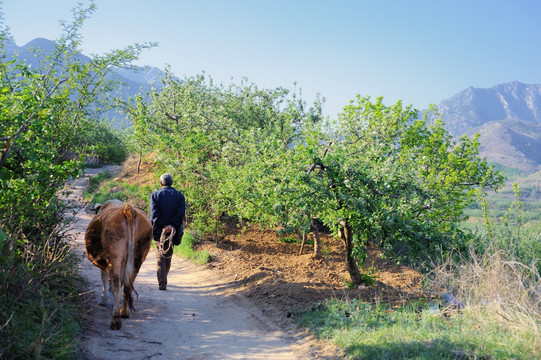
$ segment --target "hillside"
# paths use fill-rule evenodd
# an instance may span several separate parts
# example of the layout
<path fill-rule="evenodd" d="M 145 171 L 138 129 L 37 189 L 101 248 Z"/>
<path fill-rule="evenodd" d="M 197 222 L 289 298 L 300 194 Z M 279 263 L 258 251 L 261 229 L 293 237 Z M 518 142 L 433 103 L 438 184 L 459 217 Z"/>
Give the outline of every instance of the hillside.
<path fill-rule="evenodd" d="M 470 87 L 450 98 L 442 101 L 438 107 L 448 131 L 455 136 L 480 134 L 481 150 L 481 156 L 486 157 L 488 161 L 498 163 L 504 166 L 517 169 L 527 174 L 533 173 L 541 169 L 541 84 L 524 84 L 517 81 L 513 81 L 488 88 L 476 88 Z"/>
<path fill-rule="evenodd" d="M 534 173 L 540 169 L 541 161 L 541 124 L 512 119 L 508 119 L 500 121 L 489 122 L 473 129 L 466 133 L 469 137 L 479 132 L 481 145 L 480 154 L 481 157 L 486 157 L 489 161 L 498 163 L 504 166 L 517 169 L 527 174 Z"/>

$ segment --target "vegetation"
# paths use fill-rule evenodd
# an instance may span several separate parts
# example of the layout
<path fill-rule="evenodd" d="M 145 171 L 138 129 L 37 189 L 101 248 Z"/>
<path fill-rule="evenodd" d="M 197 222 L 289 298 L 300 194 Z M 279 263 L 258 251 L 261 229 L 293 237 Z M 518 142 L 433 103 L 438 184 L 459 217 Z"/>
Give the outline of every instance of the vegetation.
<path fill-rule="evenodd" d="M 189 200 L 192 230 L 199 236 L 221 236 L 220 219 L 224 215 L 268 226 L 280 225 L 299 233 L 308 231 L 315 221 L 322 223 L 346 243 L 345 259 L 353 285 L 363 282 L 357 264 L 363 262 L 368 241 L 377 243 L 398 258 L 413 264 L 427 266 L 442 252 L 467 247 L 467 239 L 458 224 L 464 217 L 465 208 L 490 189 L 497 189 L 503 184 L 503 175 L 478 157 L 479 140 L 464 137 L 455 144 L 440 119 L 430 123 L 415 110 L 400 104 L 385 106 L 381 98 L 372 103 L 369 98 L 358 97 L 347 105 L 336 121 L 325 120 L 321 113 L 322 102 L 318 100 L 309 108 L 297 94 L 283 89 L 266 90 L 245 82 L 227 87 L 215 85 L 205 74 L 177 81 L 168 73 L 161 88 L 134 100 L 125 109 L 134 124 L 132 145 L 142 150 L 152 148 L 156 153 L 160 168 L 173 174 Z"/>
<path fill-rule="evenodd" d="M 126 144 L 99 116 L 112 105 L 107 96 L 116 84 L 106 80 L 112 69 L 127 66 L 152 44 L 135 45 L 92 58 L 87 64 L 78 60 L 81 24 L 95 9 L 92 1 L 89 8 L 75 7 L 73 23 L 67 24 L 54 52 L 35 70 L 17 59 L 0 63 L 0 142 L 0 327 L 0 358 L 74 358 L 82 313 L 75 259 L 70 254 L 67 246 L 70 205 L 59 197 L 66 182 L 79 175 L 90 157 L 105 162 L 120 162 L 130 153 L 142 157 L 153 150 L 157 164 L 155 172 L 171 172 L 189 201 L 190 229 L 177 251 L 197 262 L 209 261 L 209 253 L 194 253 L 191 244 L 203 238 L 221 239 L 223 216 L 270 227 L 280 226 L 295 237 L 323 226 L 346 244 L 344 256 L 352 286 L 375 281 L 376 274 L 360 272 L 368 243 L 375 243 L 396 259 L 432 272 L 431 283 L 434 293 L 451 290 L 466 306 L 458 313 L 446 318 L 436 302 L 422 302 L 395 308 L 388 304 L 326 302 L 303 316 L 304 323 L 320 335 L 345 346 L 352 357 L 401 357 L 414 356 L 444 358 L 536 356 L 539 350 L 539 305 L 534 296 L 539 286 L 540 228 L 522 213 L 523 202 L 517 201 L 494 222 L 488 214 L 487 192 L 503 186 L 503 174 L 478 157 L 479 144 L 477 136 L 453 141 L 440 118 L 430 122 L 427 116 L 400 102 L 387 107 L 382 100 L 356 96 L 335 119 L 323 118 L 321 97 L 308 107 L 296 90 L 262 89 L 245 81 L 227 86 L 216 84 L 205 74 L 177 80 L 167 71 L 161 87 L 122 104 L 134 127 Z M 97 177 L 89 194 L 98 203 L 114 197 L 147 209 L 151 187 L 126 183 L 116 179 L 98 187 L 104 177 Z M 479 295 L 469 286 L 506 278 L 514 287 L 505 295 L 497 285 Z M 469 211 L 477 211 L 483 219 L 474 233 L 461 226 Z M 538 198 L 539 184 L 523 188 L 529 198 Z M 0 38 L 3 44 L 10 35 L 2 24 Z M 487 306 L 486 299 L 499 299 L 496 306 Z M 476 281 L 459 282 L 462 277 Z M 501 335 L 510 340 L 502 344 Z"/>
<path fill-rule="evenodd" d="M 124 202 L 132 204 L 142 209 L 149 209 L 149 196 L 153 189 L 148 185 L 140 186 L 117 180 L 112 182 L 111 174 L 105 172 L 92 178 L 91 177 L 89 188 L 84 193 L 84 197 L 89 201 L 95 204 L 102 204 L 107 201 L 113 199 L 117 199 Z"/>
<path fill-rule="evenodd" d="M 0 152 L 0 293 L 0 358 L 76 359 L 77 336 L 85 310 L 80 305 L 85 299 L 80 295 L 81 281 L 77 274 L 77 263 L 67 246 L 70 205 L 58 196 L 68 180 L 78 176 L 87 158 L 97 156 L 106 161 L 118 161 L 124 158 L 121 142 L 112 150 L 110 142 L 117 139 L 105 124 L 96 121 L 102 108 L 108 107 L 106 95 L 115 85 L 105 79 L 114 67 L 128 66 L 149 44 L 137 45 L 98 56 L 84 63 L 79 59 L 80 29 L 84 20 L 95 10 L 92 1 L 88 7 L 77 6 L 73 12 L 73 23 L 64 23 L 64 33 L 52 53 L 40 54 L 41 66 L 29 68 L 22 60 L 4 58 L 0 65 L 0 141 L 2 145 Z M 0 24 L 0 48 L 11 38 L 2 18 Z"/>
<path fill-rule="evenodd" d="M 210 255 L 207 250 L 199 251 L 195 251 L 194 247 L 196 240 L 190 232 L 185 232 L 180 245 L 174 248 L 174 254 L 175 254 L 190 260 L 195 263 L 200 265 L 208 263 L 211 259 Z"/>
<path fill-rule="evenodd" d="M 370 303 L 354 300 L 344 302 L 333 300 L 327 301 L 299 314 L 300 322 L 322 338 L 335 343 L 346 350 L 348 358 L 357 359 L 390 358 L 457 359 L 455 358 L 528 359 L 541 358 L 541 337 L 539 333 L 541 322 L 541 280 L 539 269 L 541 230 L 538 225 L 530 226 L 521 223 L 521 202 L 517 200 L 506 210 L 506 215 L 496 224 L 486 212 L 482 233 L 478 233 L 468 252 L 449 255 L 441 264 L 430 272 L 426 279 L 426 289 L 428 298 L 402 304 Z M 454 301 L 445 301 L 441 294 L 452 295 Z"/>
<path fill-rule="evenodd" d="M 332 342 L 346 350 L 346 359 L 507 359 L 529 359 L 538 358 L 541 354 L 539 347 L 539 337 L 532 328 L 517 332 L 502 321 L 502 317 L 491 311 L 481 308 L 468 308 L 458 312 L 448 310 L 442 311 L 435 302 L 431 303 L 426 301 L 408 303 L 404 305 L 396 305 L 381 303 L 368 303 L 357 300 L 346 302 L 329 300 L 300 315 L 302 325 L 308 328 L 319 337 Z"/>

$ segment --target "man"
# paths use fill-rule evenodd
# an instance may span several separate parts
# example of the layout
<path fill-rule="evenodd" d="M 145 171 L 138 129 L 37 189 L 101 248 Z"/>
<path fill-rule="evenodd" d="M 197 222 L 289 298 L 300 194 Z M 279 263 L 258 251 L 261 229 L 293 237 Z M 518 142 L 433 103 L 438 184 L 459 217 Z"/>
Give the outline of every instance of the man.
<path fill-rule="evenodd" d="M 160 181 L 161 189 L 152 193 L 150 198 L 151 214 L 151 221 L 153 229 L 153 236 L 157 250 L 157 276 L 160 290 L 166 290 L 167 282 L 167 276 L 170 268 L 174 245 L 180 245 L 183 233 L 183 225 L 185 214 L 185 197 L 181 192 L 172 187 L 174 181 L 170 173 L 161 174 Z M 160 242 L 163 230 L 164 237 L 172 232 L 172 236 L 170 236 Z"/>

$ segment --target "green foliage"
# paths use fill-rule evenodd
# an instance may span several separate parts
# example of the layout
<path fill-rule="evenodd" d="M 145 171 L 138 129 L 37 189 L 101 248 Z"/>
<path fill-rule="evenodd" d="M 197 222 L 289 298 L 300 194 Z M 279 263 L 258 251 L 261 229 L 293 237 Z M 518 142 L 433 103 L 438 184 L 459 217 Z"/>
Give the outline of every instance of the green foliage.
<path fill-rule="evenodd" d="M 269 175 L 281 182 L 278 172 L 285 165 L 277 163 L 294 140 L 301 117 L 305 116 L 300 101 L 288 98 L 288 91 L 284 89 L 260 90 L 255 85 L 244 83 L 227 87 L 217 86 L 203 75 L 177 81 L 168 74 L 163 90 L 150 93 L 151 103 L 145 103 L 138 97 L 127 111 L 134 124 L 133 142 L 141 149 L 152 148 L 157 154 L 163 170 L 173 174 L 176 184 L 186 195 L 192 219 L 191 228 L 203 234 L 221 235 L 220 219 L 224 213 L 269 224 L 279 222 L 272 209 L 276 207 L 276 191 L 267 182 Z M 278 205 L 284 214 L 285 207 Z"/>
<path fill-rule="evenodd" d="M 299 238 L 295 236 L 282 236 L 284 237 L 280 237 L 278 241 L 282 243 L 297 244 L 301 243 L 301 239 L 300 241 Z M 313 240 L 308 240 L 307 239 L 306 244 L 310 244 L 313 245 Z"/>
<path fill-rule="evenodd" d="M 352 232 L 344 239 L 353 242 L 352 255 L 362 260 L 367 242 L 375 242 L 412 264 L 426 264 L 444 251 L 463 246 L 464 235 L 456 224 L 464 217 L 464 209 L 488 189 L 501 187 L 503 176 L 477 157 L 479 144 L 476 137 L 472 139 L 464 137 L 456 144 L 445 130 L 441 119 L 429 124 L 425 118 L 419 120 L 417 111 L 398 103 L 393 106 L 385 106 L 380 98 L 373 104 L 369 98 L 358 97 L 346 106 L 333 127 L 334 131 L 324 150 L 314 153 L 312 168 L 319 170 L 313 173 L 311 187 L 318 197 L 316 214 L 331 228 L 343 228 L 345 233 Z M 361 274 L 352 274 L 358 277 L 352 281 L 359 283 Z M 303 147 L 315 146 L 307 142 Z"/>
<path fill-rule="evenodd" d="M 86 189 L 83 191 L 83 195 L 87 201 L 88 200 L 91 199 L 92 196 L 98 192 L 101 185 L 104 182 L 112 179 L 112 175 L 111 173 L 107 171 L 103 171 L 89 178 L 89 183 Z"/>
<path fill-rule="evenodd" d="M 0 269 L 1 316 L 0 358 L 74 358 L 76 349 L 75 332 L 79 327 L 83 310 L 77 307 L 81 300 L 77 272 L 77 264 L 67 254 L 65 230 L 70 224 L 68 215 L 73 205 L 61 200 L 62 190 L 68 180 L 75 178 L 83 171 L 85 158 L 90 155 L 100 156 L 106 161 L 117 161 L 123 157 L 122 144 L 113 144 L 119 140 L 101 123 L 94 121 L 110 105 L 106 96 L 116 85 L 107 77 L 115 67 L 128 66 L 141 52 L 153 44 L 136 45 L 91 58 L 87 63 L 80 58 L 80 28 L 96 7 L 91 0 L 85 9 L 81 3 L 73 9 L 73 22 L 63 23 L 64 31 L 51 53 L 46 54 L 34 49 L 43 62 L 32 68 L 17 59 L 0 62 Z M 11 34 L 0 18 L 0 48 L 4 47 Z"/>
<path fill-rule="evenodd" d="M 457 142 L 445 131 L 441 119 L 428 124 L 427 117 L 419 119 L 417 111 L 400 103 L 386 107 L 380 98 L 375 102 L 359 96 L 348 105 L 334 122 L 326 121 L 321 114 L 322 103 L 318 98 L 310 109 L 296 94 L 281 88 L 265 91 L 243 81 L 240 85 L 216 86 L 205 74 L 178 81 L 167 73 L 163 88 L 149 94 L 149 102 L 138 96 L 126 109 L 135 125 L 131 143 L 141 151 L 154 149 L 162 170 L 172 173 L 178 186 L 186 196 L 192 221 L 192 229 L 202 235 L 222 236 L 220 221 L 223 215 L 246 219 L 264 226 L 282 226 L 298 232 L 307 231 L 313 219 L 318 219 L 347 242 L 347 261 L 354 284 L 362 282 L 356 264 L 364 259 L 368 242 L 375 242 L 409 263 L 426 265 L 443 251 L 464 246 L 467 239 L 457 224 L 464 218 L 464 209 L 489 189 L 500 188 L 503 175 L 478 158 L 479 140 L 464 137 Z"/>
<path fill-rule="evenodd" d="M 91 178 L 91 182 L 89 188 L 84 193 L 84 197 L 94 204 L 102 204 L 107 201 L 113 199 L 117 199 L 126 203 L 129 203 L 134 205 L 141 209 L 149 209 L 149 197 L 152 190 L 150 186 L 140 186 L 121 181 L 108 181 L 111 176 L 105 174 L 101 176 Z"/>
<path fill-rule="evenodd" d="M 81 317 L 84 298 L 79 296 L 82 280 L 78 274 L 77 259 L 70 251 L 69 246 L 63 242 L 62 234 L 56 234 L 54 238 L 50 238 L 45 244 L 25 244 L 18 256 L 10 255 L 18 252 L 19 245 L 11 241 L 7 243 L 7 247 L 0 260 L 1 268 L 0 279 L 0 316 L 2 323 L 0 330 L 1 347 L 0 358 L 35 358 L 46 359 L 50 358 L 67 359 L 75 358 L 78 343 L 74 337 L 81 329 Z"/>
<path fill-rule="evenodd" d="M 97 159 L 100 164 L 119 164 L 125 160 L 127 156 L 128 147 L 124 140 L 126 136 L 122 131 L 112 129 L 110 124 L 105 121 L 88 121 L 83 124 L 82 129 L 76 135 L 75 143 L 79 145 L 84 151 L 84 158 L 90 158 Z"/>
<path fill-rule="evenodd" d="M 514 183 L 515 199 L 503 215 L 496 218 L 490 214 L 487 201 L 483 202 L 483 207 L 484 211 L 483 218 L 484 222 L 482 226 L 478 228 L 472 241 L 473 248 L 479 253 L 485 253 L 491 249 L 496 248 L 502 251 L 503 256 L 507 259 L 536 267 L 539 272 L 541 272 L 541 223 L 530 222 L 526 222 L 519 186 Z"/>

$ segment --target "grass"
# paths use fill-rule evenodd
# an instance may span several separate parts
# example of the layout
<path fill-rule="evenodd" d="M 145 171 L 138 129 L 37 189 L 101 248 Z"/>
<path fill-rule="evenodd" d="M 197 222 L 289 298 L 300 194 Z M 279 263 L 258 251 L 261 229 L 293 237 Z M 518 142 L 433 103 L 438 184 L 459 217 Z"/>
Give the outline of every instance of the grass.
<path fill-rule="evenodd" d="M 210 255 L 207 250 L 199 251 L 194 250 L 194 245 L 196 241 L 195 237 L 191 233 L 185 232 L 180 245 L 175 247 L 174 248 L 174 254 L 186 258 L 195 263 L 200 265 L 208 263 L 211 259 Z"/>
<path fill-rule="evenodd" d="M 472 247 L 471 253 L 451 257 L 426 277 L 427 299 L 397 305 L 379 302 L 370 303 L 356 299 L 347 301 L 329 300 L 298 314 L 299 324 L 308 328 L 319 337 L 335 344 L 345 350 L 347 359 L 541 359 L 541 278 L 535 264 L 526 265 L 516 260 L 515 253 L 501 248 L 495 232 L 494 241 L 481 252 L 475 252 Z M 444 292 L 452 293 L 462 304 L 460 308 L 450 309 L 440 296 Z"/>
<path fill-rule="evenodd" d="M 149 195 L 153 190 L 150 185 L 137 185 L 122 181 L 112 179 L 114 175 L 107 172 L 102 172 L 90 178 L 88 187 L 83 193 L 84 200 L 96 204 L 102 204 L 108 200 L 115 199 L 134 205 L 141 209 L 146 210 L 149 206 Z"/>
<path fill-rule="evenodd" d="M 533 347 L 535 333 L 527 332 L 518 333 L 504 324 L 498 316 L 490 312 L 477 309 L 468 309 L 446 316 L 435 303 L 423 302 L 414 302 L 399 306 L 381 303 L 369 303 L 357 300 L 344 301 L 328 300 L 299 315 L 301 325 L 307 327 L 320 338 L 332 342 L 345 350 L 347 359 L 525 359 L 540 358 L 541 354 L 538 348 Z"/>

